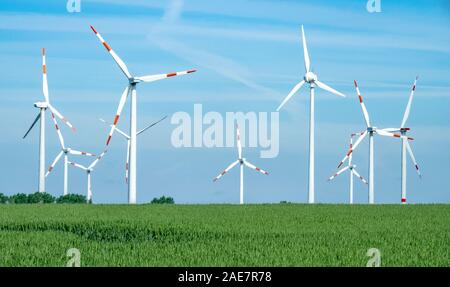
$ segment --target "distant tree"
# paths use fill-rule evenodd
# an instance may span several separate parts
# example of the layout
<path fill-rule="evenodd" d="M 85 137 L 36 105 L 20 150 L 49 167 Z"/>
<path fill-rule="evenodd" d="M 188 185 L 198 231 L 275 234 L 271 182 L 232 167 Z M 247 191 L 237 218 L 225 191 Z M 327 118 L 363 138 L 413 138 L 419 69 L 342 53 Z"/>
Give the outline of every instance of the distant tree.
<path fill-rule="evenodd" d="M 87 200 L 86 196 L 78 194 L 69 194 L 67 195 L 63 195 L 56 199 L 56 203 L 61 204 L 77 204 L 86 203 L 87 201 Z"/>
<path fill-rule="evenodd" d="M 26 194 L 22 193 L 18 193 L 18 194 L 13 195 L 9 197 L 9 203 L 16 204 L 24 204 L 28 203 L 28 196 Z"/>
<path fill-rule="evenodd" d="M 8 203 L 9 197 L 5 195 L 2 193 L 0 193 L 0 204 L 3 204 Z"/>
<path fill-rule="evenodd" d="M 280 201 L 280 204 L 289 204 L 292 202 L 284 201 Z"/>
<path fill-rule="evenodd" d="M 54 203 L 56 199 L 51 194 L 44 192 L 36 192 L 32 194 L 29 194 L 28 197 L 28 203 Z"/>
<path fill-rule="evenodd" d="M 159 198 L 154 198 L 151 202 L 151 204 L 173 204 L 175 203 L 173 198 L 171 197 L 167 197 L 163 196 Z"/>

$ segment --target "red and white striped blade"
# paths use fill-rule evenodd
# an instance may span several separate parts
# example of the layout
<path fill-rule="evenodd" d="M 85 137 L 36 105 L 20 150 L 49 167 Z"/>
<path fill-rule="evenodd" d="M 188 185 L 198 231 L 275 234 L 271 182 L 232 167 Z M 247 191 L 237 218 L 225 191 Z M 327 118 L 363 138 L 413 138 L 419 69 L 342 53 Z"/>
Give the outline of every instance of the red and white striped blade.
<path fill-rule="evenodd" d="M 244 164 L 248 167 L 257 171 L 263 174 L 268 175 L 269 173 L 267 171 L 263 170 L 258 167 L 257 167 L 246 160 L 244 160 Z"/>
<path fill-rule="evenodd" d="M 408 141 L 406 141 L 406 147 L 410 156 L 417 173 L 418 173 L 419 177 L 422 177 L 420 170 L 414 155 L 412 151 L 412 149 Z"/>
<path fill-rule="evenodd" d="M 354 81 L 354 84 L 358 95 L 360 104 L 363 112 L 364 117 L 367 127 L 370 127 L 370 120 L 368 112 L 365 105 L 363 101 L 363 97 L 362 97 L 357 83 L 355 79 Z"/>
<path fill-rule="evenodd" d="M 42 63 L 43 81 L 43 94 L 46 102 L 48 103 L 49 101 L 49 92 L 48 87 L 47 72 L 46 61 L 45 52 L 45 48 L 42 48 Z"/>
<path fill-rule="evenodd" d="M 99 161 L 100 160 L 101 160 L 108 150 L 106 149 L 98 156 L 97 157 L 89 166 L 88 169 L 90 169 L 94 168 Z"/>
<path fill-rule="evenodd" d="M 57 110 L 52 105 L 48 103 L 48 106 L 52 113 L 53 113 L 65 123 L 68 127 L 72 129 L 73 132 L 76 132 L 76 130 L 74 126 Z"/>
<path fill-rule="evenodd" d="M 238 124 L 236 124 L 236 138 L 237 140 L 238 154 L 240 160 L 242 157 L 242 148 L 240 132 Z"/>
<path fill-rule="evenodd" d="M 346 155 L 340 163 L 339 162 L 338 168 L 340 168 L 343 164 L 349 157 L 362 141 L 367 135 L 367 131 L 365 131 L 357 140 L 351 149 L 350 148 Z"/>
<path fill-rule="evenodd" d="M 320 81 L 317 80 L 313 82 L 322 89 L 327 91 L 338 96 L 342 97 L 346 97 L 345 95 L 332 88 Z"/>
<path fill-rule="evenodd" d="M 347 166 L 343 168 L 330 177 L 329 177 L 328 181 L 331 181 L 332 180 L 344 172 L 350 168 L 350 166 Z"/>
<path fill-rule="evenodd" d="M 363 135 L 364 132 L 355 132 L 357 133 L 352 133 L 351 136 L 352 139 L 354 136 L 359 136 Z"/>
<path fill-rule="evenodd" d="M 418 79 L 418 76 L 416 76 L 416 79 L 415 79 L 412 87 L 411 90 L 407 106 L 406 107 L 403 119 L 401 125 L 402 129 L 404 127 L 409 116 L 412 102 L 413 100 L 413 96 L 416 88 L 416 84 Z"/>
<path fill-rule="evenodd" d="M 91 153 L 79 151 L 71 149 L 70 148 L 69 153 L 73 155 L 77 155 L 90 156 L 95 157 L 96 155 Z"/>
<path fill-rule="evenodd" d="M 110 54 L 116 63 L 128 79 L 132 79 L 132 77 L 127 67 L 123 61 L 121 59 L 112 49 L 109 45 L 103 38 L 96 30 L 93 26 L 90 26 L 93 31 L 96 35 L 97 37 L 106 49 Z"/>
<path fill-rule="evenodd" d="M 58 124 L 55 117 L 54 113 L 51 113 L 51 116 L 54 123 L 55 128 L 57 132 L 57 133 L 60 143 L 62 149 L 65 149 L 65 144 L 64 139 L 61 132 Z"/>
<path fill-rule="evenodd" d="M 128 85 L 121 96 L 114 120 L 110 130 L 106 144 L 108 146 L 112 137 L 113 134 L 116 129 L 116 126 L 119 119 L 120 115 L 122 111 L 128 95 L 129 94 L 130 86 Z"/>
<path fill-rule="evenodd" d="M 127 152 L 125 168 L 125 179 L 126 183 L 128 183 L 129 171 L 129 165 L 130 149 L 130 140 L 127 140 Z"/>
<path fill-rule="evenodd" d="M 74 162 L 68 161 L 68 165 L 69 164 L 75 167 L 85 170 L 89 169 L 88 168 L 80 164 Z"/>
<path fill-rule="evenodd" d="M 127 139 L 131 138 L 124 132 L 116 126 L 115 128 L 115 132 L 116 131 Z M 111 127 L 113 127 L 113 125 L 101 118 L 99 120 L 103 122 L 107 125 Z M 137 134 L 139 134 L 138 132 Z"/>
<path fill-rule="evenodd" d="M 390 137 L 399 138 L 410 140 L 414 140 L 413 138 L 397 134 L 388 132 L 383 129 L 378 129 L 377 128 L 376 133 L 382 136 L 386 136 Z"/>
<path fill-rule="evenodd" d="M 368 183 L 357 171 L 353 168 L 352 170 L 353 174 L 359 178 L 363 183 L 368 184 Z"/>
<path fill-rule="evenodd" d="M 282 102 L 279 106 L 276 111 L 278 112 L 290 99 L 302 86 L 305 82 L 306 81 L 302 80 L 292 89 L 288 95 Z"/>
<path fill-rule="evenodd" d="M 190 69 L 192 70 L 187 70 L 183 71 L 175 72 L 164 74 L 149 75 L 137 77 L 134 79 L 139 80 L 145 82 L 151 82 L 168 78 L 176 76 L 186 75 L 192 73 L 196 72 L 196 70 L 194 70 Z"/>
<path fill-rule="evenodd" d="M 51 173 L 54 168 L 54 167 L 60 159 L 64 153 L 64 151 L 60 151 L 60 152 L 56 157 L 50 166 L 48 170 L 45 175 L 46 178 L 50 172 Z"/>
<path fill-rule="evenodd" d="M 231 164 L 223 171 L 216 177 L 212 180 L 214 181 L 217 181 L 219 179 L 226 173 L 234 167 L 239 163 L 239 160 L 237 160 Z"/>

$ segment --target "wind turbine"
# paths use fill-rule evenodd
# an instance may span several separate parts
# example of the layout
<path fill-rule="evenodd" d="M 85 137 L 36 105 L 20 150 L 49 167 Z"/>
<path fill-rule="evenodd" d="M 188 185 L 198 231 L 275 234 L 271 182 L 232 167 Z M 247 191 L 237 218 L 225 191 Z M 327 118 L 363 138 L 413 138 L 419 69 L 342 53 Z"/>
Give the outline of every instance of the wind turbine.
<path fill-rule="evenodd" d="M 349 172 L 349 203 L 353 205 L 353 177 L 356 176 L 364 183 L 367 184 L 369 183 L 356 171 L 356 165 L 353 164 L 352 159 L 352 154 L 350 154 L 349 157 L 348 161 L 348 165 L 340 170 L 329 178 L 328 181 L 332 180 L 342 173 L 348 170 Z M 363 133 L 355 133 L 351 135 L 350 140 L 350 144 L 349 148 L 352 149 L 353 145 L 353 137 L 356 135 L 360 135 Z"/>
<path fill-rule="evenodd" d="M 40 110 L 37 116 L 23 137 L 24 140 L 29 133 L 34 127 L 38 120 L 40 121 L 39 148 L 39 168 L 38 175 L 39 173 L 38 192 L 45 192 L 45 114 L 47 107 L 54 114 L 57 116 L 68 126 L 74 131 L 76 130 L 71 123 L 60 113 L 50 104 L 48 87 L 47 76 L 47 71 L 45 53 L 45 48 L 42 48 L 42 61 L 43 83 L 43 88 L 44 102 L 37 102 L 33 105 Z"/>
<path fill-rule="evenodd" d="M 124 137 L 127 141 L 127 155 L 125 169 L 125 179 L 126 183 L 129 183 L 128 178 L 128 173 L 129 167 L 128 169 L 129 161 L 130 139 L 130 136 L 118 128 L 116 127 L 114 127 L 116 131 Z M 141 134 L 147 130 L 160 122 L 166 118 L 168 117 L 166 116 L 164 116 L 164 117 L 157 121 L 151 124 L 137 132 L 137 136 Z M 103 119 L 99 119 L 99 120 L 112 127 L 113 125 L 108 123 L 108 122 Z"/>
<path fill-rule="evenodd" d="M 65 146 L 64 138 L 63 137 L 55 117 L 52 112 L 52 117 L 58 136 L 61 148 L 61 150 L 55 158 L 53 162 L 50 166 L 45 176 L 46 177 L 51 173 L 57 163 L 64 154 L 64 189 L 63 194 L 66 195 L 68 194 L 68 154 L 74 155 L 93 156 L 97 156 L 94 154 L 78 151 L 71 148 Z"/>
<path fill-rule="evenodd" d="M 136 138 L 137 134 L 136 130 L 137 126 L 137 115 L 136 104 L 137 99 L 136 84 L 143 82 L 151 82 L 175 76 L 184 75 L 195 72 L 197 70 L 189 70 L 164 74 L 142 76 L 138 77 L 132 76 L 124 62 L 119 57 L 112 49 L 109 45 L 95 29 L 93 26 L 90 26 L 93 31 L 119 67 L 126 77 L 128 81 L 128 84 L 123 93 L 120 99 L 115 118 L 114 117 L 113 126 L 110 130 L 106 144 L 108 146 L 120 116 L 122 110 L 126 101 L 127 96 L 131 93 L 130 132 L 130 155 L 129 178 L 129 204 L 136 204 L 136 150 L 137 140 Z"/>
<path fill-rule="evenodd" d="M 244 179 L 243 175 L 244 169 L 244 165 L 263 174 L 268 175 L 268 172 L 265 171 L 255 166 L 242 157 L 242 147 L 240 139 L 240 133 L 238 125 L 236 125 L 237 146 L 238 148 L 238 159 L 227 167 L 227 168 L 216 177 L 213 180 L 214 182 L 221 178 L 223 175 L 233 168 L 238 164 L 240 164 L 240 204 L 244 204 Z"/>
<path fill-rule="evenodd" d="M 402 204 L 406 204 L 406 192 L 407 194 L 406 185 L 407 174 L 406 165 L 406 151 L 408 151 L 413 164 L 420 178 L 421 178 L 421 174 L 417 163 L 411 147 L 408 141 L 403 138 L 402 140 L 401 155 L 401 200 Z M 391 128 L 385 129 L 391 132 L 400 132 L 401 135 L 406 136 L 407 132 L 409 132 L 410 128 L 405 127 L 406 122 L 408 119 L 410 112 L 417 81 L 418 77 L 417 75 L 411 90 L 409 98 L 403 117 L 400 128 Z"/>
<path fill-rule="evenodd" d="M 92 193 L 91 178 L 91 174 L 95 167 L 99 161 L 104 156 L 107 151 L 107 149 L 105 149 L 87 168 L 83 165 L 70 161 L 68 163 L 73 166 L 86 171 L 87 175 L 87 203 L 92 202 L 92 198 L 93 194 Z"/>
<path fill-rule="evenodd" d="M 335 90 L 322 82 L 319 81 L 317 75 L 312 72 L 310 66 L 310 60 L 307 47 L 304 30 L 302 24 L 302 37 L 304 54 L 305 70 L 305 74 L 302 81 L 299 82 L 291 91 L 286 98 L 285 98 L 277 109 L 278 112 L 302 86 L 307 82 L 310 86 L 310 123 L 309 146 L 309 173 L 308 196 L 308 202 L 313 204 L 315 199 L 314 178 L 314 171 L 315 167 L 314 162 L 314 147 L 315 149 L 314 140 L 315 129 L 314 124 L 314 111 L 315 107 L 314 102 L 314 90 L 316 85 L 320 88 L 338 96 L 345 97 L 345 95 Z"/>
<path fill-rule="evenodd" d="M 356 141 L 352 148 L 350 148 L 343 160 L 339 163 L 338 168 L 340 168 L 366 136 L 369 135 L 369 203 L 372 204 L 374 203 L 374 143 L 373 136 L 376 134 L 389 137 L 400 138 L 407 140 L 413 140 L 413 138 L 408 137 L 404 135 L 401 135 L 389 132 L 389 129 L 381 129 L 371 125 L 368 113 L 359 90 L 356 80 L 355 79 L 354 83 L 361 107 L 367 128 L 360 136 Z"/>

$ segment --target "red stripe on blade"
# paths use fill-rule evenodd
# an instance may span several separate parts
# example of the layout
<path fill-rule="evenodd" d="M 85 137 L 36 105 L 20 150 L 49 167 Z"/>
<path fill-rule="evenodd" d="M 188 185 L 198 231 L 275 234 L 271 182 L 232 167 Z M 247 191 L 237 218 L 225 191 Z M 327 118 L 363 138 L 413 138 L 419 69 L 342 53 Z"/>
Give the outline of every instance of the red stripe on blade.
<path fill-rule="evenodd" d="M 176 73 L 170 73 L 165 76 L 169 77 L 175 76 L 178 74 Z"/>
<path fill-rule="evenodd" d="M 112 136 L 110 135 L 107 140 L 106 145 L 109 145 L 109 143 L 111 139 Z"/>
<path fill-rule="evenodd" d="M 108 52 L 112 50 L 110 46 L 107 44 L 109 43 L 103 42 L 104 47 L 108 50 Z"/>
<path fill-rule="evenodd" d="M 90 27 L 93 31 L 96 35 L 97 33 L 97 32 L 93 26 L 91 24 Z"/>
<path fill-rule="evenodd" d="M 360 103 L 363 103 L 363 99 L 361 95 L 359 95 L 359 99 Z"/>
<path fill-rule="evenodd" d="M 116 115 L 115 120 L 114 118 L 114 123 L 112 124 L 116 125 L 118 121 L 119 117 L 119 115 Z"/>

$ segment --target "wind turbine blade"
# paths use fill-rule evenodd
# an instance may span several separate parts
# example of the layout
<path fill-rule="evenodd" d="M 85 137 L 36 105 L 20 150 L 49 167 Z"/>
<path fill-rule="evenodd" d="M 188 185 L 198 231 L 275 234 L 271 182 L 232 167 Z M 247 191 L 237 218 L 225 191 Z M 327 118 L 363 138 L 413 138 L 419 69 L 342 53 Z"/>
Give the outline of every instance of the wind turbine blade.
<path fill-rule="evenodd" d="M 221 178 L 222 176 L 234 167 L 239 163 L 239 160 L 237 160 L 231 164 L 223 171 L 216 177 L 213 180 L 214 182 Z"/>
<path fill-rule="evenodd" d="M 68 161 L 68 165 L 69 164 L 73 166 L 84 170 L 88 170 L 89 169 L 80 164 L 74 162 Z"/>
<path fill-rule="evenodd" d="M 53 162 L 50 166 L 48 170 L 45 175 L 46 178 L 50 172 L 54 169 L 54 167 L 60 159 L 64 153 L 64 151 L 60 151 L 60 152 L 56 157 Z"/>
<path fill-rule="evenodd" d="M 62 149 L 65 149 L 65 146 L 64 139 L 61 132 L 57 122 L 54 114 L 52 112 L 51 117 L 52 115 L 52 119 L 54 123 L 60 143 Z"/>
<path fill-rule="evenodd" d="M 41 115 L 39 112 L 37 116 L 35 119 L 32 124 L 23 137 L 24 140 L 25 138 L 29 133 L 32 129 L 38 120 L 40 119 Z"/>
<path fill-rule="evenodd" d="M 324 83 L 317 80 L 313 82 L 316 84 L 321 88 L 331 93 L 341 97 L 346 97 L 345 95 L 339 92 L 325 84 Z"/>
<path fill-rule="evenodd" d="M 352 170 L 352 173 L 360 179 L 363 183 L 368 184 L 368 183 L 355 169 L 354 167 Z"/>
<path fill-rule="evenodd" d="M 128 140 L 127 143 L 127 154 L 126 158 L 125 173 L 125 179 L 126 183 L 128 183 L 129 173 L 129 166 L 130 150 L 130 140 Z"/>
<path fill-rule="evenodd" d="M 131 137 L 125 133 L 116 126 L 115 128 L 115 132 L 116 131 L 127 139 L 128 139 Z M 113 127 L 113 125 L 101 118 L 99 120 L 106 124 L 107 125 L 111 127 Z"/>
<path fill-rule="evenodd" d="M 175 72 L 164 74 L 149 75 L 137 77 L 134 79 L 144 82 L 151 82 L 168 78 L 176 76 L 186 75 L 192 73 L 196 72 L 196 70 L 187 70 L 183 71 Z"/>
<path fill-rule="evenodd" d="M 128 95 L 129 94 L 130 86 L 128 85 L 125 89 L 120 99 L 120 101 L 117 109 L 115 118 L 110 130 L 106 144 L 108 146 L 112 137 L 113 134 L 116 129 L 116 126 L 119 119 L 120 115 L 122 111 Z"/>
<path fill-rule="evenodd" d="M 364 101 L 363 103 L 363 98 L 360 93 L 359 88 L 357 84 L 356 80 L 354 80 L 354 84 L 359 98 L 360 103 L 363 113 L 367 128 L 368 127 L 370 127 L 370 122 L 369 115 L 365 106 Z"/>
<path fill-rule="evenodd" d="M 344 172 L 350 168 L 350 166 L 347 166 L 343 168 L 330 177 L 329 177 L 328 181 L 330 181 L 337 177 L 339 175 Z"/>
<path fill-rule="evenodd" d="M 96 35 L 97 37 L 106 49 L 110 54 L 116 63 L 128 79 L 130 80 L 133 78 L 128 70 L 127 66 L 125 64 L 120 58 L 112 49 L 99 33 L 97 32 L 93 26 L 90 26 L 93 31 Z"/>
<path fill-rule="evenodd" d="M 401 132 L 401 128 L 385 128 L 381 130 L 388 132 L 393 133 Z"/>
<path fill-rule="evenodd" d="M 388 132 L 383 129 L 376 129 L 376 133 L 382 136 L 386 136 L 390 137 L 401 138 L 409 140 L 414 140 L 413 138 L 401 135 Z"/>
<path fill-rule="evenodd" d="M 70 154 L 75 155 L 79 155 L 90 156 L 95 157 L 96 155 L 91 153 L 79 151 L 71 149 L 69 151 Z"/>
<path fill-rule="evenodd" d="M 154 126 L 160 122 L 167 118 L 167 116 L 164 116 L 164 117 L 157 121 L 153 123 L 141 130 L 137 132 L 137 136 L 138 135 L 144 132 L 148 129 Z"/>
<path fill-rule="evenodd" d="M 236 138 L 237 140 L 238 154 L 240 160 L 242 157 L 242 146 L 241 141 L 240 132 L 238 124 L 236 124 Z"/>
<path fill-rule="evenodd" d="M 244 165 L 246 165 L 248 167 L 261 173 L 266 175 L 270 174 L 267 171 L 263 170 L 258 167 L 257 167 L 246 160 L 244 160 Z"/>
<path fill-rule="evenodd" d="M 76 130 L 72 124 L 58 111 L 52 105 L 48 103 L 48 107 L 54 115 L 55 115 L 63 121 L 68 127 L 72 129 L 73 132 L 76 132 Z"/>
<path fill-rule="evenodd" d="M 302 32 L 302 38 L 304 54 L 305 70 L 307 74 L 310 70 L 310 60 L 308 51 L 307 47 L 305 34 L 304 31 L 303 25 L 301 26 Z"/>
<path fill-rule="evenodd" d="M 401 125 L 401 127 L 402 129 L 405 125 L 410 113 L 411 105 L 413 100 L 413 96 L 416 88 L 416 84 L 418 79 L 418 76 L 416 76 L 416 78 L 413 84 L 409 98 L 408 103 L 406 107 L 403 119 Z"/>
<path fill-rule="evenodd" d="M 282 102 L 277 109 L 277 113 L 290 99 L 302 86 L 305 82 L 306 81 L 302 80 L 292 89 L 288 95 Z"/>
<path fill-rule="evenodd" d="M 337 168 L 340 168 L 342 165 L 348 158 L 358 146 L 367 135 L 367 131 L 365 131 L 356 141 L 352 148 L 350 148 L 346 155 L 343 159 L 339 164 Z"/>
<path fill-rule="evenodd" d="M 47 72 L 46 63 L 45 52 L 45 48 L 42 48 L 42 61 L 43 79 L 43 94 L 46 102 L 49 103 L 49 93 L 48 89 Z"/>
<path fill-rule="evenodd" d="M 88 169 L 93 169 L 99 161 L 100 160 L 101 160 L 108 150 L 106 148 L 93 162 L 89 165 Z"/>
<path fill-rule="evenodd" d="M 412 151 L 412 149 L 408 141 L 406 141 L 406 147 L 413 163 L 416 170 L 420 178 L 422 177 L 419 167 L 417 163 L 414 155 Z"/>

